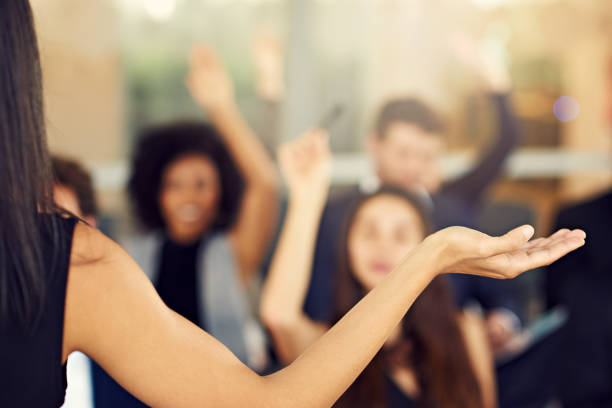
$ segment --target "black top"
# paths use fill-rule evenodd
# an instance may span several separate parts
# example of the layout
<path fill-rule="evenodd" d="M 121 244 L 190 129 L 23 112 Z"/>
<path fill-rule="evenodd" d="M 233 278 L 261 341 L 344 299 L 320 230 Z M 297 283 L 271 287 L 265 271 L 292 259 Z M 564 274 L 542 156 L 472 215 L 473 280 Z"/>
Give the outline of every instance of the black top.
<path fill-rule="evenodd" d="M 391 378 L 387 377 L 386 379 L 387 387 L 387 406 L 390 408 L 412 408 L 416 407 L 416 403 L 414 399 L 410 397 L 402 390 L 398 386 Z"/>
<path fill-rule="evenodd" d="M 57 218 L 61 233 L 61 244 L 55 247 L 50 237 L 44 237 L 43 252 L 44 258 L 49 260 L 50 265 L 46 275 L 46 297 L 44 310 L 39 321 L 29 335 L 17 324 L 9 322 L 0 326 L 0 407 L 60 407 L 64 401 L 66 386 L 66 372 L 62 362 L 62 355 L 65 297 L 73 231 L 76 223 L 75 219 L 65 219 L 58 216 L 52 216 Z"/>
<path fill-rule="evenodd" d="M 559 358 L 561 366 L 559 370 L 561 377 L 561 400 L 564 407 L 587 407 L 591 408 L 612 407 L 612 256 L 610 234 L 612 230 L 612 190 L 606 194 L 562 210 L 556 219 L 555 228 L 582 228 L 587 234 L 586 245 L 565 256 L 547 268 L 547 292 L 549 306 L 562 304 L 569 310 L 569 319 L 564 329 L 564 337 Z"/>
<path fill-rule="evenodd" d="M 168 307 L 200 327 L 202 327 L 203 320 L 199 313 L 200 298 L 201 294 L 198 276 L 198 253 L 202 241 L 187 245 L 177 243 L 167 237 L 162 247 L 161 258 L 159 264 L 159 273 L 156 288 L 160 297 Z"/>

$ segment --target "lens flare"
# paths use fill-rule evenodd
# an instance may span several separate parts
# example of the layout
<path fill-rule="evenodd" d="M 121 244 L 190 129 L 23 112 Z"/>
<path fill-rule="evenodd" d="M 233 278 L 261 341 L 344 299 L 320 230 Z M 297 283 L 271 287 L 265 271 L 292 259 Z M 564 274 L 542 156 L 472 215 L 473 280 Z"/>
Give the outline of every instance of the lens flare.
<path fill-rule="evenodd" d="M 577 118 L 580 111 L 580 106 L 577 100 L 570 96 L 561 96 L 554 104 L 553 111 L 555 115 L 560 121 L 565 122 L 569 122 Z"/>

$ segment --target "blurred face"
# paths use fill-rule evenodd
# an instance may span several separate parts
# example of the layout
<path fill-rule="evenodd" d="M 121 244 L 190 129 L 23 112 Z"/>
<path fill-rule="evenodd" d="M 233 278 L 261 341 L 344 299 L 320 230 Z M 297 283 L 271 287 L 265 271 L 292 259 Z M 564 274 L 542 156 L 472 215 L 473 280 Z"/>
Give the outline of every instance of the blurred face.
<path fill-rule="evenodd" d="M 424 188 L 431 193 L 437 191 L 441 182 L 439 163 L 443 150 L 442 140 L 440 135 L 428 133 L 419 127 L 403 122 L 395 122 L 390 125 L 383 137 L 373 137 L 370 142 L 370 151 L 375 162 L 379 177 L 383 183 L 397 186 L 410 190 L 417 188 Z"/>
<path fill-rule="evenodd" d="M 78 217 L 82 218 L 84 220 L 91 226 L 95 228 L 97 227 L 97 220 L 95 216 L 87 215 L 82 213 L 77 195 L 72 188 L 60 184 L 56 184 L 54 187 L 54 200 L 57 205 Z"/>
<path fill-rule="evenodd" d="M 348 241 L 349 262 L 357 280 L 368 291 L 375 287 L 410 251 L 424 239 L 425 232 L 419 215 L 412 205 L 403 199 L 390 195 L 380 195 L 365 202 L 359 209 L 349 230 Z"/>
<path fill-rule="evenodd" d="M 205 156 L 195 154 L 181 157 L 170 164 L 164 172 L 159 197 L 160 209 L 167 227 L 167 231 L 171 238 L 178 242 L 189 243 L 197 241 L 211 225 L 214 219 L 221 193 L 219 175 L 214 163 Z"/>
<path fill-rule="evenodd" d="M 54 200 L 57 205 L 77 216 L 82 218 L 82 214 L 76 193 L 70 188 L 62 185 L 54 185 Z"/>

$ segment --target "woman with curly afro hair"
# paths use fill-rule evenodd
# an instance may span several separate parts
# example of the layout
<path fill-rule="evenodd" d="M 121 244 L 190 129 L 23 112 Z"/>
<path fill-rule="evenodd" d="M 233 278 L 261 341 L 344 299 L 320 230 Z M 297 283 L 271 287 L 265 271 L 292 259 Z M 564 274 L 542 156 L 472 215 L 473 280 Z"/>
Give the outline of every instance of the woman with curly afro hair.
<path fill-rule="evenodd" d="M 279 187 L 275 165 L 256 136 L 251 131 L 236 108 L 231 80 L 213 50 L 205 45 L 193 50 L 187 84 L 194 101 L 208 114 L 211 124 L 199 122 L 177 122 L 145 129 L 138 137 L 132 159 L 128 190 L 136 217 L 146 234 L 125 241 L 125 247 L 152 281 L 163 301 L 173 310 L 208 332 L 222 342 L 246 364 L 257 370 L 264 369 L 267 356 L 263 333 L 256 321 L 247 294 L 269 245 L 276 226 Z M 98 405 L 116 406 L 120 390 L 96 367 L 94 379 Z"/>
<path fill-rule="evenodd" d="M 147 260 L 151 264 L 147 271 L 163 300 L 174 310 L 214 335 L 227 336 L 226 344 L 248 362 L 249 355 L 244 344 L 244 316 L 233 316 L 239 326 L 227 331 L 227 322 L 216 322 L 222 318 L 227 319 L 227 311 L 215 309 L 220 306 L 244 313 L 244 290 L 252 281 L 269 246 L 277 221 L 279 183 L 275 166 L 262 144 L 249 128 L 236 107 L 232 82 L 214 51 L 208 46 L 195 47 L 191 56 L 190 70 L 186 83 L 195 102 L 207 113 L 211 123 L 180 122 L 148 129 L 141 134 L 134 152 L 128 190 L 134 206 L 136 216 L 146 231 L 157 238 L 156 247 Z M 224 290 L 218 285 L 232 285 Z"/>

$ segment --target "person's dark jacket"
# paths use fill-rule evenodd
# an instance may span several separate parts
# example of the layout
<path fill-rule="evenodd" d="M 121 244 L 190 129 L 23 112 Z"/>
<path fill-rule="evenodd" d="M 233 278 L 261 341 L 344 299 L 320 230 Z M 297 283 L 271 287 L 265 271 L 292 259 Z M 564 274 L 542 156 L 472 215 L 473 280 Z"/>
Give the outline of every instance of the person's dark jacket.
<path fill-rule="evenodd" d="M 563 406 L 567 408 L 587 407 L 592 408 L 612 407 L 612 255 L 610 235 L 612 231 L 612 191 L 592 200 L 564 209 L 558 214 L 555 224 L 555 230 L 561 228 L 582 228 L 587 234 L 585 246 L 564 257 L 547 268 L 546 277 L 546 287 L 548 306 L 565 305 L 569 312 L 569 319 L 564 331 L 565 337 L 559 359 L 561 363 L 561 394 Z"/>

